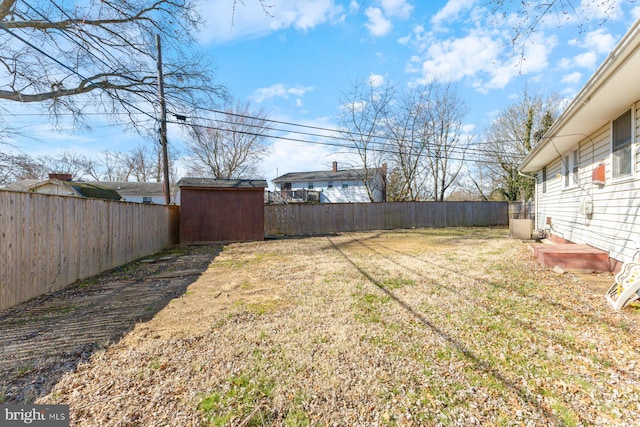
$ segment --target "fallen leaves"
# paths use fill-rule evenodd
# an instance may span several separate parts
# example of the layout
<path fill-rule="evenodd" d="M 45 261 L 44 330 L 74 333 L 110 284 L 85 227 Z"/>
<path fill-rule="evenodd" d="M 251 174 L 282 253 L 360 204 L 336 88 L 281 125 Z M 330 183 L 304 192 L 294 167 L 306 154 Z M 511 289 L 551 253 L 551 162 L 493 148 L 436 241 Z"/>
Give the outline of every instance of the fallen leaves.
<path fill-rule="evenodd" d="M 182 306 L 171 304 L 74 372 L 67 373 L 41 402 L 70 404 L 73 425 L 361 425 L 634 425 L 640 412 L 640 382 L 634 368 L 639 364 L 637 319 L 624 313 L 612 313 L 602 295 L 591 293 L 584 277 L 566 273 L 560 277 L 537 265 L 522 243 L 507 239 L 504 229 L 448 229 L 444 230 L 405 230 L 229 245 L 180 299 Z"/>

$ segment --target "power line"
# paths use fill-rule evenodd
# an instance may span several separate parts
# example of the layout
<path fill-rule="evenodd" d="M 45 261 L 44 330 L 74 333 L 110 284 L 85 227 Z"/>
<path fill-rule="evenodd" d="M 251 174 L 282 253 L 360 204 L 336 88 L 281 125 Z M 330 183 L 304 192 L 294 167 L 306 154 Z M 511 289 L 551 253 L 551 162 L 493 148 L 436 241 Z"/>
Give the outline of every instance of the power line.
<path fill-rule="evenodd" d="M 265 134 L 259 134 L 255 132 L 235 130 L 233 132 L 245 135 L 262 137 L 272 139 L 300 143 L 304 144 L 319 145 L 336 147 L 351 150 L 356 150 L 358 147 L 337 143 L 318 141 L 313 141 L 302 139 Z M 381 148 L 368 148 L 369 151 L 391 154 L 403 154 L 399 151 Z M 228 130 L 223 128 L 212 126 L 193 124 L 185 124 L 188 126 L 196 127 L 206 129 L 224 131 Z M 444 160 L 459 161 L 466 161 L 469 159 L 447 156 L 444 155 L 440 157 Z M 499 162 L 490 160 L 473 159 L 474 162 L 490 164 L 500 164 Z M 186 125 L 182 122 L 168 120 L 167 123 Z"/>
<path fill-rule="evenodd" d="M 247 115 L 222 111 L 214 109 L 202 109 L 202 110 L 224 115 L 250 119 L 264 120 L 271 123 L 341 134 L 346 134 L 358 137 L 368 136 L 342 130 L 277 120 L 258 118 Z M 84 80 L 88 80 L 74 69 L 53 57 L 7 28 L 0 23 L 0 28 L 51 60 Z M 316 144 L 332 146 L 353 150 L 359 147 L 353 146 L 335 143 L 312 141 L 295 138 L 279 137 L 269 135 L 266 137 L 308 144 Z M 274 129 L 281 132 L 288 132 L 308 136 L 353 142 L 351 138 L 334 135 L 330 136 L 309 132 L 287 129 Z M 478 154 L 493 154 L 494 151 L 477 149 L 472 147 L 452 147 L 450 153 L 464 154 L 468 151 Z M 111 69 L 111 65 L 93 53 L 85 46 L 61 30 L 62 34 L 68 39 L 79 46 L 93 57 Z M 155 120 L 157 119 L 151 115 L 118 96 L 116 92 L 113 96 L 121 102 L 137 110 L 141 113 Z M 377 140 L 389 140 L 394 138 L 382 135 L 372 135 L 372 144 L 383 146 L 383 142 Z M 400 154 L 402 152 L 381 148 L 368 148 L 372 151 L 394 153 Z M 53 22 L 25 1 L 25 4 L 44 19 L 53 24 Z M 52 0 L 52 4 L 73 22 L 76 21 Z M 447 157 L 451 160 L 465 161 L 464 159 Z M 111 56 L 119 62 L 117 58 L 109 53 L 100 51 Z M 212 119 L 222 123 L 231 123 L 216 119 Z M 256 135 L 255 133 L 236 131 L 242 133 Z M 91 39 L 95 41 L 93 35 L 87 34 Z M 486 163 L 499 163 L 494 161 L 486 161 Z M 225 130 L 220 128 L 208 127 L 212 129 Z M 185 123 L 173 122 L 179 125 Z M 102 90 L 109 92 L 106 88 Z"/>
<path fill-rule="evenodd" d="M 113 53 L 108 50 L 103 50 L 101 44 L 100 40 L 96 40 L 96 39 L 92 34 L 79 31 L 79 34 L 82 39 L 82 34 L 86 34 L 94 43 L 93 47 L 97 47 L 102 53 L 112 58 L 124 69 L 126 69 L 126 66 L 120 62 L 120 59 L 116 57 Z M 50 0 L 50 3 L 72 22 L 77 25 L 78 20 L 70 16 L 66 11 L 53 0 Z M 104 64 L 111 69 L 111 65 L 106 63 L 100 58 L 95 55 L 86 47 L 81 45 L 84 49 L 86 51 Z M 24 0 L 22 1 L 30 7 L 46 20 L 51 23 L 49 19 L 37 11 Z M 74 39 L 73 41 L 77 43 Z"/>
<path fill-rule="evenodd" d="M 327 135 L 290 129 L 267 127 L 267 129 L 271 130 L 321 138 L 327 138 L 355 143 L 360 142 L 356 140 L 361 137 L 367 138 L 368 136 L 354 132 L 323 127 L 305 125 L 253 116 L 216 110 L 212 110 L 218 113 L 250 120 L 295 126 L 311 129 L 317 129 L 338 134 L 339 135 Z M 471 146 L 461 147 L 452 147 L 452 150 L 461 153 L 468 151 L 480 155 L 491 155 L 495 154 L 495 150 L 475 148 Z M 372 141 L 367 141 L 367 145 L 376 145 L 384 147 L 385 142 L 375 140 L 383 140 L 397 142 L 397 138 L 387 135 L 371 135 Z M 208 121 L 213 121 L 224 124 L 237 124 L 237 122 L 215 118 L 190 117 L 196 119 Z M 246 127 L 257 128 L 265 128 L 264 124 L 259 123 L 243 122 L 242 125 Z M 423 142 L 412 140 L 404 140 L 403 142 L 412 147 L 419 146 Z M 350 135 L 356 138 L 356 139 L 345 136 L 340 135 Z M 174 117 L 179 115 L 174 113 Z M 353 149 L 358 148 L 354 145 Z M 507 141 L 511 143 L 516 141 Z M 498 143 L 501 141 L 493 141 Z"/>
<path fill-rule="evenodd" d="M 15 38 L 21 41 L 25 44 L 56 63 L 64 68 L 77 75 L 84 80 L 88 80 L 80 74 L 75 70 L 69 66 L 68 66 L 31 43 L 17 34 L 10 30 L 3 24 L 0 21 L 0 28 Z"/>
<path fill-rule="evenodd" d="M 4 24 L 0 23 L 0 28 L 15 38 L 16 38 L 39 53 L 45 56 L 73 74 L 79 77 L 84 81 L 89 81 L 89 79 L 85 77 L 76 70 L 60 61 L 34 45 L 14 32 L 8 29 Z M 102 88 L 105 92 L 110 93 L 120 102 L 155 120 L 156 118 L 140 109 L 126 100 L 121 98 L 117 93 L 113 93 L 108 89 Z M 100 61 L 111 69 L 110 65 L 103 61 L 81 44 L 61 30 L 61 33 L 68 39 L 77 44 L 91 55 Z M 29 8 L 33 10 L 49 23 L 54 24 L 47 17 L 39 12 L 29 4 L 25 2 Z M 133 93 L 140 95 L 137 91 Z"/>

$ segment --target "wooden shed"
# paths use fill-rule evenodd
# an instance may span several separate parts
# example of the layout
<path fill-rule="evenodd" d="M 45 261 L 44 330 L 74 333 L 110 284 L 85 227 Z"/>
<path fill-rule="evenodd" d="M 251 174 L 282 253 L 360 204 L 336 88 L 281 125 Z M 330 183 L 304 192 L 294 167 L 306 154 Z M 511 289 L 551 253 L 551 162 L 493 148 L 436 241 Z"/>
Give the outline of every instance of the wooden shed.
<path fill-rule="evenodd" d="M 201 178 L 182 178 L 178 183 L 180 190 L 181 209 L 180 220 L 180 244 L 194 244 L 212 242 L 230 242 L 264 240 L 264 192 L 268 182 L 264 180 L 232 180 Z"/>

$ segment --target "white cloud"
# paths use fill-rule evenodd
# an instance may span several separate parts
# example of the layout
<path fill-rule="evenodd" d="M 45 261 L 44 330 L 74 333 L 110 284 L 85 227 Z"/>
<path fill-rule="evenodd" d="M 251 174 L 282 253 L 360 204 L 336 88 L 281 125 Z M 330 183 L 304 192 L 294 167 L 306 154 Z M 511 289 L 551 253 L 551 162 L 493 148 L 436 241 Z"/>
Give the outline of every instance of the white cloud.
<path fill-rule="evenodd" d="M 599 57 L 605 55 L 609 54 L 616 44 L 616 39 L 602 27 L 596 30 L 586 33 L 584 37 L 579 41 L 575 40 L 569 42 L 569 45 L 584 49 L 584 52 L 578 54 L 571 58 L 562 58 L 559 62 L 559 66 L 563 69 L 573 69 L 577 67 L 585 68 L 590 70 L 595 68 Z"/>
<path fill-rule="evenodd" d="M 295 0 L 270 0 L 268 14 L 260 7 L 252 2 L 246 5 L 241 2 L 225 1 L 203 2 L 202 11 L 206 24 L 201 34 L 202 41 L 206 43 L 211 41 L 222 42 L 239 38 L 261 36 L 271 32 L 289 28 L 305 31 L 326 23 L 335 23 L 343 19 L 344 10 L 341 5 L 336 5 L 334 0 L 310 0 L 303 2 Z"/>
<path fill-rule="evenodd" d="M 607 32 L 602 28 L 587 33 L 579 40 L 571 40 L 568 44 L 572 46 L 576 46 L 600 54 L 607 54 L 616 46 L 616 40 L 613 35 Z"/>
<path fill-rule="evenodd" d="M 414 8 L 411 4 L 407 3 L 406 0 L 381 0 L 381 5 L 382 9 L 387 16 L 396 17 L 403 19 L 407 19 L 410 15 Z"/>
<path fill-rule="evenodd" d="M 391 21 L 386 18 L 383 14 L 381 9 L 377 8 L 369 7 L 365 11 L 368 21 L 365 26 L 373 36 L 380 37 L 385 35 L 389 33 L 393 27 Z"/>
<path fill-rule="evenodd" d="M 565 84 L 574 85 L 580 82 L 580 81 L 582 77 L 582 73 L 578 72 L 573 72 L 562 77 L 561 81 Z"/>
<path fill-rule="evenodd" d="M 485 93 L 489 90 L 502 88 L 520 75 L 537 73 L 543 71 L 548 65 L 548 56 L 557 43 L 555 37 L 545 38 L 541 35 L 531 36 L 532 43 L 526 45 L 522 56 L 510 56 L 504 59 L 506 53 L 504 40 L 498 33 L 479 28 L 470 31 L 463 37 L 451 37 L 445 40 L 438 40 L 432 37 L 425 45 L 429 46 L 424 53 L 420 70 L 422 75 L 420 81 L 425 82 L 435 78 L 456 81 L 464 79 L 470 79 L 474 88 L 481 93 Z M 414 55 L 406 68 L 409 71 L 416 68 Z"/>
<path fill-rule="evenodd" d="M 473 32 L 464 37 L 449 39 L 432 43 L 427 52 L 427 59 L 422 62 L 422 70 L 427 79 L 435 77 L 449 78 L 454 81 L 459 80 L 466 76 L 471 76 L 480 71 L 493 68 L 497 65 L 497 59 L 501 51 L 501 46 L 499 42 L 493 39 L 487 34 Z"/>
<path fill-rule="evenodd" d="M 589 20 L 600 22 L 605 19 L 610 20 L 617 20 L 623 18 L 623 11 L 622 4 L 627 0 L 603 0 L 599 1 L 587 0 L 582 0 L 578 10 L 578 19 L 581 19 L 580 16 L 584 17 L 588 17 Z"/>
<path fill-rule="evenodd" d="M 597 57 L 596 53 L 592 52 L 586 52 L 581 54 L 577 55 L 573 58 L 573 63 L 577 66 L 590 69 L 595 67 L 596 63 Z"/>
<path fill-rule="evenodd" d="M 369 77 L 368 81 L 370 86 L 374 88 L 382 86 L 385 82 L 385 80 L 384 76 L 372 73 Z"/>
<path fill-rule="evenodd" d="M 313 90 L 313 87 L 305 87 L 301 86 L 289 87 L 283 83 L 278 83 L 269 87 L 257 89 L 250 98 L 257 103 L 261 103 L 268 99 L 277 98 L 282 98 L 286 99 L 290 96 L 301 97 Z"/>
<path fill-rule="evenodd" d="M 616 39 L 609 33 L 605 32 L 603 28 L 587 33 L 583 45 L 586 48 L 600 54 L 607 54 L 615 47 L 616 43 Z"/>
<path fill-rule="evenodd" d="M 560 59 L 558 64 L 560 68 L 565 69 L 570 69 L 572 66 L 572 62 L 570 59 L 566 58 L 561 58 L 563 59 Z"/>
<path fill-rule="evenodd" d="M 455 20 L 459 17 L 461 13 L 472 8 L 478 0 L 449 0 L 445 6 L 441 9 L 432 17 L 431 22 L 435 27 L 438 27 L 444 22 Z"/>
<path fill-rule="evenodd" d="M 403 19 L 408 19 L 413 11 L 414 7 L 405 0 L 379 0 L 375 6 L 368 7 L 364 12 L 368 20 L 364 25 L 373 36 L 380 37 L 387 35 L 393 28 L 393 24 L 391 18 Z"/>
<path fill-rule="evenodd" d="M 411 36 L 409 35 L 402 37 L 398 39 L 397 40 L 398 43 L 401 44 L 405 45 L 408 44 L 411 39 Z"/>

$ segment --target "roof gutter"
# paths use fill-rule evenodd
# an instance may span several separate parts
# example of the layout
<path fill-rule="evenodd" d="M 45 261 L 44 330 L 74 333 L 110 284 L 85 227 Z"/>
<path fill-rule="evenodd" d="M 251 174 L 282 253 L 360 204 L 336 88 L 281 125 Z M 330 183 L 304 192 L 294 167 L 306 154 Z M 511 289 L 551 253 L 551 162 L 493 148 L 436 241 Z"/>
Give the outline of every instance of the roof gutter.
<path fill-rule="evenodd" d="M 527 155 L 520 165 L 518 169 L 523 170 L 536 155 L 548 144 L 551 139 L 551 135 L 557 134 L 571 119 L 580 109 L 584 105 L 590 101 L 591 97 L 599 88 L 616 70 L 614 64 L 620 60 L 625 58 L 640 45 L 640 37 L 637 37 L 640 27 L 640 19 L 638 19 L 620 41 L 598 68 L 580 91 L 574 98 L 558 119 L 546 133 L 542 138 L 544 142 L 535 146 L 531 152 Z"/>

